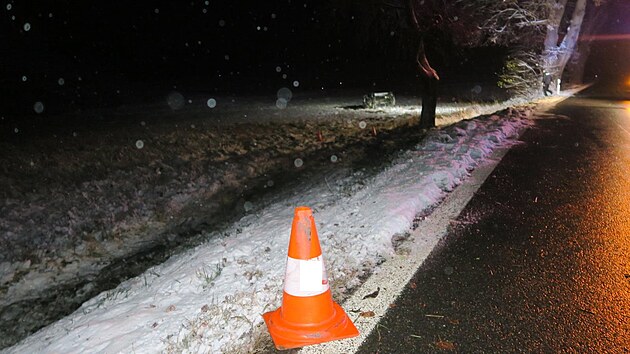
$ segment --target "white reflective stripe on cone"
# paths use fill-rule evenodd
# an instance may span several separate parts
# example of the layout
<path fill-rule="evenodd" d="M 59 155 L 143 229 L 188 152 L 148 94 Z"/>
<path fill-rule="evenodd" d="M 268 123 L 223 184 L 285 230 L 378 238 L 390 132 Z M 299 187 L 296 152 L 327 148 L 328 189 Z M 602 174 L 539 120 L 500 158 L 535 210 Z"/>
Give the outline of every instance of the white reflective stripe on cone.
<path fill-rule="evenodd" d="M 293 296 L 302 297 L 315 296 L 323 293 L 327 291 L 329 287 L 326 271 L 322 255 L 308 260 L 295 259 L 288 256 L 285 277 L 284 291 Z"/>

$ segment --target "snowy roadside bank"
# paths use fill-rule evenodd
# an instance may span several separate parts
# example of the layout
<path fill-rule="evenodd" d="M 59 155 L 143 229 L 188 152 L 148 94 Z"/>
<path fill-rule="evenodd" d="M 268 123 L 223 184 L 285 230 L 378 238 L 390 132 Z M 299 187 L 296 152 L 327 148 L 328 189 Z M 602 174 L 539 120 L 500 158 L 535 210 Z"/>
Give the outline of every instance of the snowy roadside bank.
<path fill-rule="evenodd" d="M 272 104 L 264 105 L 254 99 L 249 103 L 244 99 L 227 106 L 210 109 L 200 97 L 187 110 L 174 112 L 169 107 L 141 106 L 119 112 L 120 117 L 109 126 L 93 131 L 84 127 L 75 131 L 62 129 L 29 139 L 36 125 L 11 128 L 10 139 L 0 141 L 0 148 L 7 153 L 0 158 L 0 245 L 0 347 L 11 345 L 31 332 L 73 311 L 86 300 L 168 258 L 176 247 L 198 243 L 206 237 L 198 234 L 203 230 L 216 229 L 223 220 L 233 220 L 251 209 L 252 204 L 247 197 L 257 189 L 278 190 L 284 186 L 273 174 L 303 173 L 313 161 L 308 160 L 305 167 L 295 168 L 294 161 L 319 155 L 334 154 L 342 164 L 352 159 L 348 146 L 374 142 L 390 132 L 406 130 L 420 114 L 416 99 L 403 97 L 396 107 L 369 110 L 353 108 L 356 98 L 347 96 L 325 101 L 304 98 L 281 110 Z M 514 102 L 490 105 L 446 104 L 438 106 L 438 124 L 442 125 L 486 112 L 492 112 Z"/>
<path fill-rule="evenodd" d="M 369 272 L 379 262 L 395 253 L 392 236 L 402 237 L 411 227 L 417 214 L 437 203 L 468 175 L 469 171 L 482 162 L 495 147 L 510 143 L 530 122 L 524 113 L 513 112 L 474 119 L 431 131 L 427 137 L 413 149 L 402 152 L 386 170 L 366 180 L 359 171 L 339 179 L 331 176 L 308 187 L 298 188 L 287 194 L 278 196 L 259 206 L 232 226 L 227 235 L 207 235 L 210 241 L 150 269 L 141 276 L 128 280 L 115 289 L 104 293 L 89 301 L 71 315 L 41 330 L 6 352 L 152 352 L 161 351 L 218 352 L 249 351 L 255 347 L 258 335 L 263 333 L 261 313 L 278 306 L 280 301 L 290 223 L 294 206 L 309 205 L 314 209 L 328 271 L 337 300 L 359 284 L 361 276 Z"/>
<path fill-rule="evenodd" d="M 142 262 L 158 264 L 170 256 L 173 248 L 186 243 L 198 243 L 195 237 L 201 230 L 216 229 L 223 222 L 243 213 L 252 206 L 247 197 L 258 189 L 277 190 L 283 183 L 273 175 L 285 170 L 298 173 L 307 168 L 296 168 L 293 160 L 328 151 L 343 151 L 347 146 L 375 140 L 371 130 L 388 131 L 408 124 L 413 117 L 407 113 L 372 112 L 360 120 L 355 119 L 365 113 L 361 110 L 346 110 L 339 102 L 324 107 L 319 103 L 297 105 L 286 110 L 268 108 L 262 112 L 251 102 L 243 107 L 234 105 L 223 110 L 198 107 L 185 112 L 173 112 L 170 108 L 138 107 L 124 111 L 125 116 L 107 129 L 82 129 L 50 133 L 29 139 L 29 127 L 11 128 L 11 139 L 0 140 L 0 149 L 7 152 L 0 157 L 0 279 L 0 347 L 9 345 L 45 324 L 73 311 L 84 301 L 130 277 L 142 273 L 148 266 Z M 314 124 L 308 120 L 318 114 L 326 116 Z M 255 119 L 242 120 L 248 114 Z M 339 160 L 347 157 L 338 152 Z"/>

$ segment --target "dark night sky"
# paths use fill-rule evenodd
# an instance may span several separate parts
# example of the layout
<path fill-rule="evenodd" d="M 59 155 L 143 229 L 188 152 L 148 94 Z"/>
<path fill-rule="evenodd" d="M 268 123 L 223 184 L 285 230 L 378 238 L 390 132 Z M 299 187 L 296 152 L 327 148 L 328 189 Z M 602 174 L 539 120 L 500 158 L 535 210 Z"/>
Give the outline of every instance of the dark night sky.
<path fill-rule="evenodd" d="M 384 87 L 396 81 L 410 83 L 414 78 L 414 73 L 406 61 L 390 53 L 368 51 L 357 33 L 362 1 L 218 1 L 214 0 L 170 1 L 72 1 L 68 0 L 28 1 L 9 0 L 0 7 L 0 95 L 3 114 L 32 114 L 33 101 L 47 100 L 47 115 L 63 112 L 73 107 L 108 106 L 150 99 L 173 88 L 228 94 L 272 92 L 297 80 L 301 90 L 314 90 L 351 87 L 366 87 L 375 82 Z M 497 70 L 503 52 L 499 49 L 486 49 L 474 51 L 451 51 L 447 49 L 433 54 L 435 64 L 445 80 L 477 80 L 482 76 L 492 76 Z M 627 16 L 609 21 L 606 31 L 629 33 Z M 622 14 L 629 6 L 620 4 L 618 14 Z"/>
<path fill-rule="evenodd" d="M 332 28 L 322 29 L 321 18 L 331 19 L 330 12 L 323 16 L 320 12 L 328 9 L 312 7 L 301 2 L 284 1 L 275 3 L 253 2 L 247 6 L 233 1 L 198 1 L 184 2 L 162 1 L 125 1 L 97 2 L 64 0 L 52 2 L 9 3 L 1 10 L 0 39 L 3 44 L 0 79 L 6 95 L 16 90 L 27 96 L 37 96 L 52 91 L 60 95 L 73 95 L 67 91 L 77 87 L 102 94 L 109 90 L 129 89 L 137 84 L 153 86 L 196 85 L 200 88 L 244 92 L 280 85 L 289 80 L 300 80 L 307 84 L 315 79 L 317 72 L 335 72 L 342 64 L 341 54 L 351 52 L 344 42 L 350 33 L 332 38 Z M 62 77 L 64 86 L 57 84 Z"/>
<path fill-rule="evenodd" d="M 166 90 L 175 85 L 198 91 L 215 91 L 228 94 L 274 90 L 298 79 L 301 90 L 318 90 L 322 88 L 363 87 L 375 82 L 413 77 L 407 62 L 384 51 L 372 54 L 364 49 L 364 44 L 358 35 L 356 22 L 360 16 L 360 1 L 278 1 L 274 2 L 206 1 L 87 1 L 52 0 L 48 1 L 6 2 L 0 10 L 0 39 L 2 46 L 0 73 L 5 110 L 19 112 L 40 98 L 53 103 L 47 106 L 54 111 L 54 103 L 59 103 L 60 107 L 71 101 L 76 105 L 115 104 L 124 99 L 116 96 L 116 91 L 124 91 L 126 97 L 148 95 L 153 90 Z M 438 68 L 444 72 L 449 66 L 449 60 L 457 64 L 474 61 L 439 52 Z M 61 77 L 65 85 L 58 85 Z"/>
<path fill-rule="evenodd" d="M 277 65 L 288 75 L 293 71 L 306 72 L 310 63 L 319 61 L 324 53 L 334 60 L 340 43 L 328 43 L 320 36 L 317 10 L 296 2 L 278 2 L 274 5 L 255 1 L 247 6 L 229 1 L 218 2 L 128 1 L 99 2 L 67 1 L 49 2 L 42 4 L 32 2 L 28 6 L 13 4 L 10 9 L 5 8 L 2 21 L 2 42 L 6 44 L 3 51 L 2 80 L 12 82 L 24 75 L 35 83 L 42 80 L 53 82 L 64 76 L 69 84 L 80 76 L 85 83 L 97 76 L 109 75 L 132 81 L 154 82 L 185 81 L 191 78 L 209 80 L 211 85 L 221 86 L 236 78 L 250 76 L 264 72 L 275 73 Z M 331 44 L 331 48 L 325 48 L 324 44 Z"/>

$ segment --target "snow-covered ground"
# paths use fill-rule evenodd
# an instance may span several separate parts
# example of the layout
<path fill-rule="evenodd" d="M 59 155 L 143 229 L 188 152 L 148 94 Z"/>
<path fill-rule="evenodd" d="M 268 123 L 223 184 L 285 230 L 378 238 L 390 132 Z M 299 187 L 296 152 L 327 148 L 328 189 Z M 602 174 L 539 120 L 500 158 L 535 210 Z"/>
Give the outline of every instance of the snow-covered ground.
<path fill-rule="evenodd" d="M 123 279 L 140 274 L 148 261 L 155 265 L 170 256 L 174 247 L 186 243 L 197 243 L 203 236 L 196 236 L 201 230 L 214 229 L 227 216 L 233 217 L 251 209 L 249 197 L 257 189 L 276 191 L 285 187 L 280 178 L 308 170 L 315 160 L 335 167 L 350 163 L 354 157 L 348 147 L 374 143 L 391 132 L 407 130 L 420 113 L 418 97 L 399 96 L 396 107 L 361 110 L 362 94 L 345 92 L 334 97 L 311 93 L 290 94 L 281 88 L 276 97 L 225 97 L 196 94 L 184 95 L 172 92 L 160 102 L 83 112 L 68 124 L 65 116 L 55 125 L 56 117 L 14 121 L 1 125 L 0 154 L 0 288 L 0 348 L 10 345 L 27 334 L 76 309 L 80 304 Z M 439 125 L 499 109 L 513 102 L 493 104 L 448 103 L 438 105 Z M 329 162 L 332 155 L 337 157 L 338 163 Z M 302 161 L 305 167 L 296 167 L 296 161 Z M 279 101 L 284 96 L 289 102 Z"/>
<path fill-rule="evenodd" d="M 221 233 L 203 235 L 207 242 L 174 257 L 121 284 L 115 289 L 104 292 L 83 304 L 77 311 L 30 336 L 17 345 L 6 349 L 6 353 L 118 353 L 189 352 L 194 353 L 253 352 L 267 336 L 261 314 L 280 306 L 288 240 L 294 207 L 305 205 L 313 208 L 328 274 L 335 299 L 341 301 L 382 262 L 395 253 L 397 244 L 406 237 L 417 215 L 436 205 L 497 147 L 515 143 L 517 137 L 531 122 L 527 108 L 522 111 L 509 109 L 498 114 L 462 121 L 433 130 L 413 148 L 399 153 L 391 164 L 379 173 L 367 175 L 361 171 L 340 170 L 309 183 L 301 183 L 255 204 L 250 203 L 247 214 Z M 456 116 L 452 121 L 475 115 L 479 112 L 470 111 Z"/>

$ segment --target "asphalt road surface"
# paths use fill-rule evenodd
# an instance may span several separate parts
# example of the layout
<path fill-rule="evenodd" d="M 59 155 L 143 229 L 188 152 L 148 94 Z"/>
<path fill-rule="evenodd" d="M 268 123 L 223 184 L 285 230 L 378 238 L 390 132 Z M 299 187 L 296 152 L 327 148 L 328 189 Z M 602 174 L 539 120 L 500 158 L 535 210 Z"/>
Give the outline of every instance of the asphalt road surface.
<path fill-rule="evenodd" d="M 443 243 L 436 248 L 377 327 L 359 349 L 359 353 L 414 353 L 437 352 L 487 353 L 530 352 L 630 353 L 630 101 L 578 98 L 565 101 L 539 119 L 536 124 L 521 137 L 524 143 L 512 148 L 452 225 Z"/>

